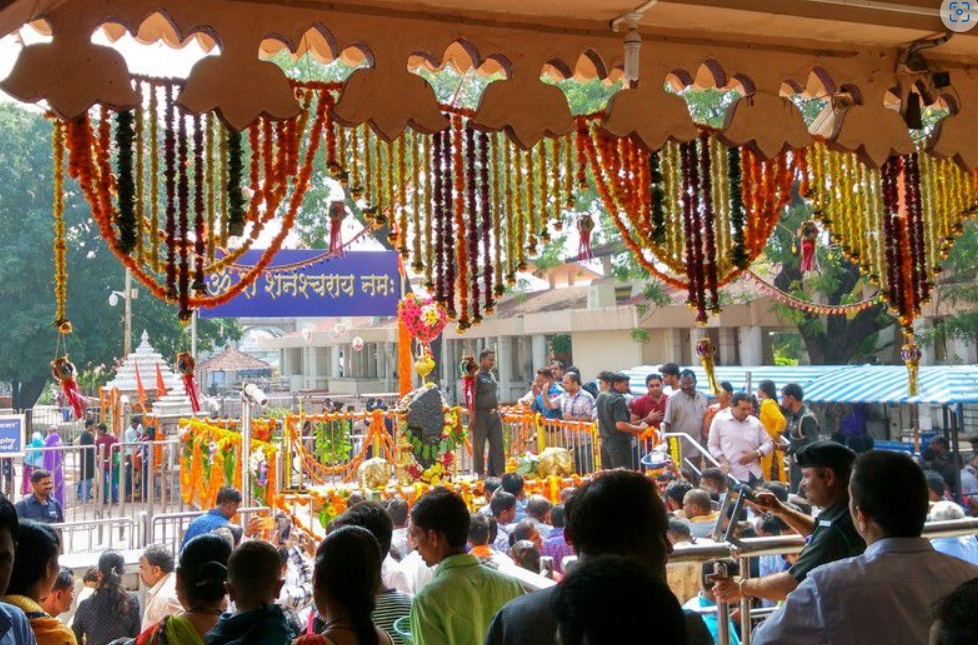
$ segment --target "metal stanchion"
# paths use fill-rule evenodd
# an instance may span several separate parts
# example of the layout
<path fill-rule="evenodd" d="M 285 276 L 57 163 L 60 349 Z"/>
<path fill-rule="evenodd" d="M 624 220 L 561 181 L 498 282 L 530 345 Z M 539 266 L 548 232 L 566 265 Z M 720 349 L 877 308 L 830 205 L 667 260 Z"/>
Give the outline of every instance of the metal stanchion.
<path fill-rule="evenodd" d="M 740 602 L 741 606 L 741 642 L 748 645 L 752 642 L 752 620 L 751 616 L 752 602 L 750 598 L 742 597 Z M 739 560 L 740 566 L 740 573 L 742 580 L 748 580 L 750 577 L 750 558 L 746 556 L 742 556 Z"/>

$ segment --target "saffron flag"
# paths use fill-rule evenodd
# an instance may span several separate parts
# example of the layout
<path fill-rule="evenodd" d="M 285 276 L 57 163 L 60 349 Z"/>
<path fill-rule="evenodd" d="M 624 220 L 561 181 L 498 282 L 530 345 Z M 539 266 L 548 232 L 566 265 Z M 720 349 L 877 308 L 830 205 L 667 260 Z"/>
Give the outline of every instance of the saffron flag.
<path fill-rule="evenodd" d="M 136 385 L 137 387 L 137 393 L 140 405 L 145 413 L 145 407 L 147 394 L 142 381 L 138 365 L 138 362 L 134 361 Z"/>
<path fill-rule="evenodd" d="M 156 388 L 157 392 L 156 397 L 158 399 L 162 398 L 167 395 L 167 391 L 159 363 L 156 363 Z"/>

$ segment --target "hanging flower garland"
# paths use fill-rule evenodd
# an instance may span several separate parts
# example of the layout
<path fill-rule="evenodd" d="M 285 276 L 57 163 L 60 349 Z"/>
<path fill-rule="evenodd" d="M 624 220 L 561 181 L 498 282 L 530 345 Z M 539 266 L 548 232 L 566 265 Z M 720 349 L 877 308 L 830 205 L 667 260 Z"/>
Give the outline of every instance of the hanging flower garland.
<path fill-rule="evenodd" d="M 54 326 L 62 336 L 72 332 L 72 326 L 67 314 L 67 268 L 66 257 L 67 251 L 64 191 L 65 129 L 60 121 L 54 121 L 52 145 L 54 196 L 52 213 L 53 219 L 54 239 L 53 244 L 55 309 Z"/>
<path fill-rule="evenodd" d="M 765 161 L 747 149 L 725 149 L 716 142 L 710 133 L 685 144 L 669 143 L 656 154 L 641 151 L 632 140 L 613 140 L 586 117 L 578 120 L 577 147 L 586 167 L 578 176 L 590 171 L 601 199 L 629 249 L 644 268 L 674 288 L 686 290 L 698 323 L 705 324 L 710 313 L 719 312 L 719 289 L 740 275 L 762 251 L 785 206 L 790 203 L 792 182 L 798 167 L 786 153 Z M 750 172 L 741 173 L 742 163 Z"/>
<path fill-rule="evenodd" d="M 805 179 L 815 214 L 841 248 L 843 256 L 857 264 L 871 282 L 880 284 L 880 295 L 900 324 L 904 338 L 902 353 L 908 369 L 908 388 L 912 396 L 917 390 L 917 367 L 920 357 L 913 331 L 914 321 L 929 300 L 931 290 L 941 270 L 941 261 L 963 229 L 963 220 L 978 211 L 975 172 L 965 172 L 953 162 L 914 152 L 907 155 L 890 157 L 878 170 L 861 164 L 852 154 L 832 151 L 825 144 L 817 143 L 812 146 Z"/>
<path fill-rule="evenodd" d="M 128 201 L 128 178 L 131 174 L 129 120 L 123 116 L 113 143 L 106 110 L 101 108 L 97 130 L 87 115 L 67 123 L 70 175 L 77 180 L 110 249 L 155 296 L 179 303 L 181 321 L 189 321 L 191 308 L 223 304 L 245 289 L 266 269 L 290 231 L 313 173 L 312 167 L 327 119 L 327 97 L 339 89 L 339 84 L 307 83 L 295 88 L 306 110 L 297 118 L 277 125 L 262 121 L 249 129 L 251 198 L 245 198 L 242 184 L 244 163 L 240 134 L 224 132 L 228 159 L 220 164 L 227 168 L 227 181 L 209 182 L 204 180 L 206 162 L 203 147 L 203 128 L 198 118 L 188 117 L 176 108 L 174 98 L 179 83 L 156 79 L 146 83 L 136 81 L 136 90 L 151 92 L 145 104 L 152 104 L 158 86 L 164 93 L 163 177 L 150 176 L 150 198 L 157 193 L 156 183 L 162 179 L 166 218 L 163 232 L 144 225 L 149 238 L 160 238 L 166 248 L 165 267 L 154 264 L 153 257 L 135 253 L 129 246 Z M 247 232 L 247 237 L 233 250 L 226 250 L 219 259 L 210 260 L 208 248 L 220 246 L 222 232 L 208 227 L 202 220 L 207 206 L 221 188 L 227 191 L 223 199 L 228 206 L 227 231 L 230 235 Z M 235 271 L 235 263 L 254 243 L 277 215 L 282 224 L 257 263 L 244 271 Z M 231 269 L 239 277 L 223 292 L 205 293 L 207 276 Z M 120 152 L 114 173 L 110 162 L 109 149 L 114 144 Z M 153 115 L 138 121 L 154 125 Z M 188 132 L 187 118 L 193 119 L 193 131 Z M 152 212 L 153 205 L 145 205 L 141 210 Z M 299 148 L 305 142 L 304 156 Z"/>
<path fill-rule="evenodd" d="M 853 303 L 836 305 L 829 305 L 807 301 L 792 295 L 780 289 L 766 281 L 751 270 L 747 270 L 742 275 L 762 291 L 782 304 L 797 310 L 818 315 L 844 315 L 849 316 L 854 315 L 879 303 L 883 297 L 879 294 Z"/>

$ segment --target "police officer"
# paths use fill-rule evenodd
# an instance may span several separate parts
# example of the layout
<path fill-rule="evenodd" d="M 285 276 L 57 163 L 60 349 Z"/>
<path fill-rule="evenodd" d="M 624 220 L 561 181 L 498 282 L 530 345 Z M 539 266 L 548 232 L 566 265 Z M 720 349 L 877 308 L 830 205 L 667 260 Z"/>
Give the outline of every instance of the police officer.
<path fill-rule="evenodd" d="M 743 597 L 758 598 L 777 601 L 782 600 L 804 580 L 812 569 L 826 563 L 861 554 L 865 548 L 865 542 L 856 530 L 848 506 L 849 500 L 848 487 L 850 474 L 855 455 L 850 449 L 832 441 L 817 441 L 802 448 L 795 456 L 802 478 L 808 501 L 822 509 L 817 519 L 787 506 L 769 492 L 758 492 L 753 506 L 758 510 L 773 513 L 806 539 L 807 543 L 796 561 L 788 571 L 748 580 L 736 577 L 718 579 L 714 591 L 719 600 L 731 602 Z"/>
<path fill-rule="evenodd" d="M 797 458 L 797 453 L 806 446 L 818 440 L 820 430 L 817 418 L 804 403 L 804 391 L 798 384 L 790 383 L 781 389 L 782 399 L 782 406 L 787 413 L 787 428 L 782 438 L 787 440 L 788 446 L 786 453 L 791 460 L 790 465 L 790 483 L 792 492 L 798 492 L 802 480 L 801 467 Z"/>
<path fill-rule="evenodd" d="M 479 476 L 485 475 L 484 450 L 487 439 L 489 444 L 489 453 L 488 476 L 501 476 L 505 471 L 505 460 L 502 425 L 498 410 L 498 383 L 492 371 L 495 363 L 495 352 L 486 348 L 479 355 L 479 367 L 474 378 L 474 387 L 475 391 L 473 411 L 470 426 L 473 444 L 473 464 L 475 473 Z"/>

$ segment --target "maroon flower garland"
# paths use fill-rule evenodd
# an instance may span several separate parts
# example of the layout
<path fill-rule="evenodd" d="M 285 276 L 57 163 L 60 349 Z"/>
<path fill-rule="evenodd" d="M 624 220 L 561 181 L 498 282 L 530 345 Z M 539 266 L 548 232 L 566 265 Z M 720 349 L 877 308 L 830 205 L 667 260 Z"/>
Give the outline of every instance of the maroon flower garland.
<path fill-rule="evenodd" d="M 929 298 L 931 285 L 928 279 L 928 270 L 924 245 L 925 241 L 925 234 L 922 215 L 923 209 L 920 187 L 920 177 L 919 154 L 915 152 L 906 158 L 906 167 L 905 187 L 907 199 L 907 224 L 911 244 L 910 249 L 912 256 L 912 271 L 914 282 L 914 310 L 919 312 L 920 308 Z"/>
<path fill-rule="evenodd" d="M 685 253 L 686 270 L 689 280 L 689 288 L 687 296 L 687 303 L 691 308 L 696 305 L 695 295 L 698 290 L 695 281 L 695 273 L 692 268 L 695 262 L 692 203 L 691 190 L 691 167 L 690 143 L 682 143 L 680 147 L 680 155 L 682 178 L 681 191 Z"/>
<path fill-rule="evenodd" d="M 696 321 L 702 324 L 707 323 L 706 282 L 704 271 L 704 254 L 702 244 L 702 223 L 700 209 L 700 195 L 701 189 L 698 163 L 697 144 L 695 140 L 681 145 L 681 156 L 683 180 L 683 204 L 684 230 L 686 238 L 685 250 L 686 256 L 686 270 L 689 283 L 689 296 L 687 302 L 697 310 Z"/>
<path fill-rule="evenodd" d="M 475 131 L 470 121 L 467 121 L 465 127 L 466 185 L 468 218 L 467 225 L 467 239 L 469 266 L 469 274 L 471 278 L 471 310 L 473 323 L 481 322 L 482 317 L 480 312 L 479 257 L 478 210 L 476 176 L 476 150 Z"/>
<path fill-rule="evenodd" d="M 902 291 L 900 281 L 902 272 L 898 268 L 900 264 L 898 213 L 899 207 L 897 177 L 899 170 L 899 157 L 890 157 L 881 168 L 882 195 L 884 210 L 883 216 L 884 254 L 886 265 L 892 268 L 887 273 L 886 295 L 891 309 L 899 314 L 904 311 L 901 295 Z"/>
<path fill-rule="evenodd" d="M 453 199 L 453 170 L 461 173 L 462 169 L 454 169 L 451 139 L 451 131 L 447 129 L 441 132 L 442 140 L 442 163 L 443 173 L 442 190 L 443 216 L 445 223 L 443 227 L 444 236 L 445 264 L 445 281 L 446 285 L 444 302 L 449 319 L 456 320 L 458 313 L 455 306 L 455 294 L 456 266 L 454 258 L 454 250 Z"/>
<path fill-rule="evenodd" d="M 699 161 L 699 166 L 702 190 L 702 201 L 703 209 L 702 213 L 703 227 L 705 235 L 705 269 L 707 285 L 710 297 L 710 311 L 715 314 L 720 312 L 718 286 L 719 279 L 716 258 L 715 218 L 712 209 L 712 174 L 709 135 L 705 132 L 700 136 Z"/>
<path fill-rule="evenodd" d="M 481 217 L 481 230 L 483 250 L 483 274 L 485 298 L 485 312 L 490 316 L 494 311 L 493 265 L 490 259 L 492 250 L 490 236 L 492 209 L 490 190 L 490 145 L 489 136 L 484 132 L 480 132 L 479 137 L 480 167 L 480 195 Z"/>
<path fill-rule="evenodd" d="M 194 216 L 194 228 L 195 276 L 191 288 L 196 294 L 202 294 L 207 290 L 204 278 L 205 240 L 206 235 L 205 226 L 204 144 L 204 131 L 201 115 L 194 115 L 193 123 L 194 131 Z"/>
<path fill-rule="evenodd" d="M 189 230 L 189 192 L 188 159 L 188 144 L 186 126 L 186 117 L 182 112 L 178 114 L 177 129 L 177 153 L 178 163 L 177 170 L 178 226 L 177 230 L 181 243 L 179 247 L 179 261 L 178 295 L 180 307 L 179 318 L 188 321 L 191 314 L 189 303 L 189 248 L 186 242 Z"/>
<path fill-rule="evenodd" d="M 164 90 L 165 102 L 164 125 L 164 169 L 166 201 L 165 216 L 166 246 L 167 250 L 166 265 L 166 298 L 170 301 L 177 301 L 177 274 L 175 241 L 176 237 L 176 145 L 174 129 L 175 108 L 174 101 L 174 93 L 176 89 L 173 85 L 165 85 Z"/>

